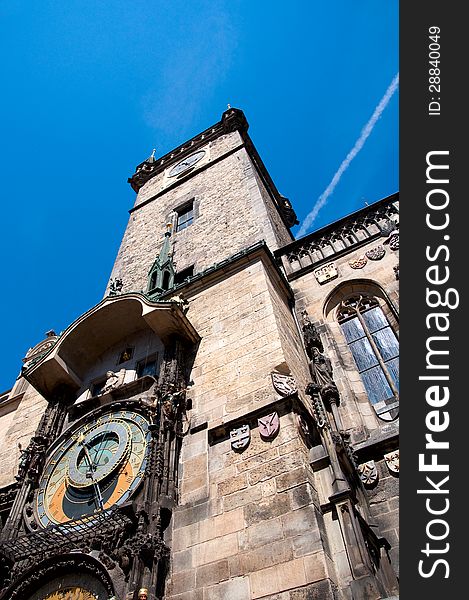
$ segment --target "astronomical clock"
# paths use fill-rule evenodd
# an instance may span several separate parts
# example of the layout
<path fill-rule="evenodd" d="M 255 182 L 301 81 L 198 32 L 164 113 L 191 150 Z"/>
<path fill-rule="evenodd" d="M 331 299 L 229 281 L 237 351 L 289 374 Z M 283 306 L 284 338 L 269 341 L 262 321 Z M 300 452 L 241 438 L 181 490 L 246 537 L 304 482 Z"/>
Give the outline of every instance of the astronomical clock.
<path fill-rule="evenodd" d="M 173 302 L 154 302 L 139 294 L 129 294 L 106 299 L 60 336 L 41 354 L 27 364 L 24 374 L 48 402 L 47 408 L 28 447 L 22 450 L 17 480 L 19 489 L 0 539 L 0 600 L 155 600 L 163 598 L 169 555 L 165 534 L 178 499 L 178 460 L 186 419 L 187 356 L 192 356 L 198 336 L 179 305 Z M 103 365 L 103 380 L 95 383 L 96 364 Z M 155 351 L 151 356 L 141 354 L 151 344 Z M 114 364 L 125 365 L 116 373 L 108 369 Z"/>
<path fill-rule="evenodd" d="M 144 478 L 147 466 L 151 439 L 148 420 L 142 415 L 130 410 L 112 410 L 98 417 L 80 423 L 65 432 L 52 447 L 39 482 L 35 503 L 35 507 L 38 523 L 43 527 L 80 519 L 92 520 L 95 512 L 124 504 L 138 488 Z"/>

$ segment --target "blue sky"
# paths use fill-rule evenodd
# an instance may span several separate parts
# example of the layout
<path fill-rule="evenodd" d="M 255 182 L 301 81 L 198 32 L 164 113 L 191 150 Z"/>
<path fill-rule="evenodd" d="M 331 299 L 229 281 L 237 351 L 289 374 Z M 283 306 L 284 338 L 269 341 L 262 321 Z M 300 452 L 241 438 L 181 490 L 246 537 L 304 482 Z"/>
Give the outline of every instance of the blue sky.
<path fill-rule="evenodd" d="M 228 103 L 243 109 L 250 124 L 250 134 L 279 190 L 291 200 L 302 223 L 351 151 L 398 72 L 398 2 L 393 0 L 276 2 L 239 0 L 160 1 L 122 0 L 96 2 L 80 0 L 29 2 L 10 0 L 0 4 L 0 36 L 2 91 L 0 95 L 3 266 L 0 320 L 3 353 L 0 380 L 0 392 L 12 387 L 27 349 L 42 340 L 47 329 L 62 330 L 101 299 L 135 196 L 126 180 L 156 146 L 158 157 L 219 120 Z M 312 230 L 398 190 L 398 92 L 392 95 L 361 148 L 343 174 L 312 225 Z"/>

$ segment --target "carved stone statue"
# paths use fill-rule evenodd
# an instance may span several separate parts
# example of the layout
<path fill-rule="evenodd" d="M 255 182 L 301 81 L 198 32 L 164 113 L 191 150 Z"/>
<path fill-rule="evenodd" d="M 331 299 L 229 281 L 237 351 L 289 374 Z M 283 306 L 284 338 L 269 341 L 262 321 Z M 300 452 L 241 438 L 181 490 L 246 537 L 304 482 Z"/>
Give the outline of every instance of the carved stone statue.
<path fill-rule="evenodd" d="M 118 387 L 123 383 L 125 375 L 125 369 L 121 369 L 117 374 L 110 370 L 105 373 L 107 378 L 104 386 L 101 391 L 101 395 L 102 394 L 106 393 Z"/>
<path fill-rule="evenodd" d="M 170 384 L 167 392 L 162 395 L 161 402 L 162 412 L 164 419 L 164 424 L 165 428 L 170 428 L 174 425 L 179 407 L 184 397 L 186 390 L 185 388 L 177 390 L 175 384 Z"/>
<path fill-rule="evenodd" d="M 122 279 L 118 278 L 114 278 L 116 279 L 111 279 L 109 287 L 109 294 L 113 296 L 121 293 L 123 287 L 123 283 Z"/>
<path fill-rule="evenodd" d="M 309 368 L 312 380 L 312 382 L 317 384 L 320 390 L 324 388 L 333 386 L 335 388 L 335 383 L 333 379 L 333 372 L 331 363 L 328 357 L 321 353 L 317 347 L 313 347 L 311 359 L 309 363 Z"/>
<path fill-rule="evenodd" d="M 304 340 L 306 351 L 310 359 L 314 358 L 313 357 L 313 349 L 316 348 L 320 350 L 318 351 L 323 351 L 323 346 L 318 332 L 314 324 L 312 323 L 305 309 L 302 313 L 302 317 L 303 325 L 302 327 Z"/>
<path fill-rule="evenodd" d="M 18 474 L 15 478 L 19 481 L 23 481 L 27 476 L 32 482 L 36 481 L 41 471 L 44 462 L 46 446 L 45 440 L 38 436 L 34 436 L 25 450 L 20 448 L 21 454 L 19 464 Z"/>

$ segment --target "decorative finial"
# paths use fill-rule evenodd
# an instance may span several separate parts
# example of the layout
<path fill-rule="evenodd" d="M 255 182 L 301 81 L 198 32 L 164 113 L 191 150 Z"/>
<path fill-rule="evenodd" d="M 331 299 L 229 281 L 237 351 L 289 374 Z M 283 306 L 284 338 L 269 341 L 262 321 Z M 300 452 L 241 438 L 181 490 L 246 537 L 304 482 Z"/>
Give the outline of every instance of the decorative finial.
<path fill-rule="evenodd" d="M 227 107 L 228 110 L 231 109 L 231 106 L 228 102 Z"/>
<path fill-rule="evenodd" d="M 155 156 L 156 148 L 153 148 L 151 156 L 151 158 L 154 158 Z"/>

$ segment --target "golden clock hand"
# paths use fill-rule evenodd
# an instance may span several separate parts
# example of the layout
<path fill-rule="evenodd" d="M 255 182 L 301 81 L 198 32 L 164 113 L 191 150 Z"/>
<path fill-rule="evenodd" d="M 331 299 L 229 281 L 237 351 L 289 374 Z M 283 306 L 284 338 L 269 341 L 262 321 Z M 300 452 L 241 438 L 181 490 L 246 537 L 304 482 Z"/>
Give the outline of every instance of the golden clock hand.
<path fill-rule="evenodd" d="M 104 452 L 105 448 L 104 443 L 106 438 L 107 432 L 105 432 L 102 439 L 100 444 L 98 448 L 95 453 L 95 462 L 96 466 L 99 466 L 99 461 Z M 99 457 L 97 456 L 100 449 L 101 451 Z M 102 451 L 101 449 L 102 447 Z"/>
<path fill-rule="evenodd" d="M 83 445 L 85 456 L 89 464 L 89 471 L 86 476 L 92 480 L 93 488 L 95 492 L 98 506 L 99 509 L 104 509 L 104 503 L 100 488 L 98 482 L 94 481 L 93 472 L 96 468 L 92 460 L 86 443 L 83 441 L 82 445 Z"/>

